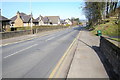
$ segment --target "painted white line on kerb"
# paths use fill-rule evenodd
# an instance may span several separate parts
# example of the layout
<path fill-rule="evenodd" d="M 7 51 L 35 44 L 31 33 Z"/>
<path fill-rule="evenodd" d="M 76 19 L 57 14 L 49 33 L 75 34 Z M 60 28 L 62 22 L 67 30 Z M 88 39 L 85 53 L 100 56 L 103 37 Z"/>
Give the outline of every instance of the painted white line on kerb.
<path fill-rule="evenodd" d="M 16 52 L 5 57 L 3 58 L 7 58 L 16 54 L 20 52 L 24 51 L 37 45 L 39 44 L 35 44 L 33 45 L 28 47 Z"/>

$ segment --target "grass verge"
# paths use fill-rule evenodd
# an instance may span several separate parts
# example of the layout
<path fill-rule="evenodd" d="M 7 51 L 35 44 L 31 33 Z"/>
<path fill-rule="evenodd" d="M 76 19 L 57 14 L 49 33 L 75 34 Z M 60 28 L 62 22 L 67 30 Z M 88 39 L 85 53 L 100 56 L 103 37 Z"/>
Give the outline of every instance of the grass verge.
<path fill-rule="evenodd" d="M 110 21 L 104 24 L 97 25 L 93 27 L 95 29 L 91 31 L 93 34 L 97 34 L 97 31 L 100 30 L 102 31 L 102 35 L 108 36 L 111 37 L 112 40 L 119 41 L 120 43 L 120 38 L 113 38 L 119 36 L 120 36 L 120 21 L 117 23 L 115 23 L 117 19 L 116 20 L 114 19 L 109 19 Z"/>

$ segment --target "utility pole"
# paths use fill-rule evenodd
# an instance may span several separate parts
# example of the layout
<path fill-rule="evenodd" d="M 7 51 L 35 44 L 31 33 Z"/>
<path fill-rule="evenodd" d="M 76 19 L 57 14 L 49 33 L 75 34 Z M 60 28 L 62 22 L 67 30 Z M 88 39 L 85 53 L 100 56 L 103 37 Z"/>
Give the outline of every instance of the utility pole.
<path fill-rule="evenodd" d="M 32 11 L 32 7 L 31 3 L 32 5 L 31 0 L 30 1 L 30 8 L 31 16 L 30 14 L 31 20 L 30 19 L 31 23 L 31 26 L 30 24 L 31 30 L 31 34 L 33 34 L 32 27 L 33 27 L 32 24 L 32 16 L 33 18 Z"/>
<path fill-rule="evenodd" d="M 32 11 L 31 14 L 31 35 L 33 33 L 32 28 L 33 27 L 32 24 Z"/>

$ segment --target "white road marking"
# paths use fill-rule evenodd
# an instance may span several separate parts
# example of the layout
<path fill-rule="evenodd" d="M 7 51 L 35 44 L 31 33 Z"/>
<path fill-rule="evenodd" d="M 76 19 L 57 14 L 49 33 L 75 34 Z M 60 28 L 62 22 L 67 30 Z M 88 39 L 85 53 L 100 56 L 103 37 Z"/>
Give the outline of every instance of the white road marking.
<path fill-rule="evenodd" d="M 46 40 L 47 41 L 51 40 L 56 37 L 52 37 Z"/>
<path fill-rule="evenodd" d="M 5 57 L 3 58 L 7 58 L 16 54 L 20 52 L 24 51 L 37 45 L 39 44 L 35 44 L 33 45 L 28 47 L 16 52 Z"/>
<path fill-rule="evenodd" d="M 49 38 L 46 40 L 44 41 L 48 41 L 58 37 L 64 34 L 62 34 Z"/>

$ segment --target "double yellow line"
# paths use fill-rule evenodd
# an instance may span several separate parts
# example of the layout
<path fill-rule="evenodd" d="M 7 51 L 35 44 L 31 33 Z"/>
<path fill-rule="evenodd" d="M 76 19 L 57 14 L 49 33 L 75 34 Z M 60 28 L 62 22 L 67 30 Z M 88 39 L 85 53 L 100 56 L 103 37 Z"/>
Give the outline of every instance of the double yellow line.
<path fill-rule="evenodd" d="M 55 76 L 61 65 L 67 55 L 72 47 L 74 43 L 75 43 L 79 36 L 79 33 L 76 38 L 75 38 L 71 44 L 62 57 L 59 61 L 58 63 L 53 70 L 49 77 L 50 78 L 55 78 Z"/>

